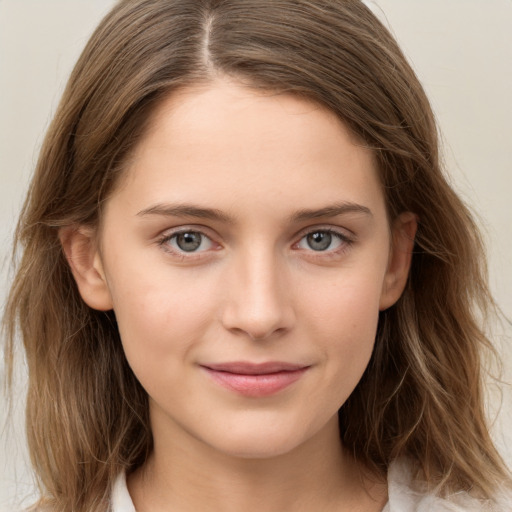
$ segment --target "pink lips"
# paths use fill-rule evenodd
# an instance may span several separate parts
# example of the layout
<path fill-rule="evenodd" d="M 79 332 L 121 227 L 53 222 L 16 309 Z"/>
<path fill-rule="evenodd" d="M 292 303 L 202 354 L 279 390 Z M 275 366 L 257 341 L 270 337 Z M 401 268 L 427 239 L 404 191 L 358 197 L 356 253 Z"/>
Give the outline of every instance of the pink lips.
<path fill-rule="evenodd" d="M 280 362 L 272 362 L 257 364 L 242 362 L 225 363 L 202 365 L 202 367 L 216 382 L 224 387 L 241 394 L 250 397 L 263 397 L 272 395 L 286 388 L 298 380 L 305 372 L 310 367 Z"/>

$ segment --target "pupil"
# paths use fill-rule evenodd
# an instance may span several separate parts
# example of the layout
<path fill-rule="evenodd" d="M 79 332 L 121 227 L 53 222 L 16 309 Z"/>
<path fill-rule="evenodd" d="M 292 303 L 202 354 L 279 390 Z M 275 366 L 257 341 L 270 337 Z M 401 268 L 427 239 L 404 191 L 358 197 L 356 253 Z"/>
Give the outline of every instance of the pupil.
<path fill-rule="evenodd" d="M 184 251 L 189 252 L 195 251 L 201 244 L 201 234 L 192 232 L 188 232 L 186 233 L 182 233 L 177 236 L 176 242 L 179 248 Z"/>
<path fill-rule="evenodd" d="M 331 245 L 332 239 L 332 235 L 327 232 L 315 232 L 317 233 L 312 233 L 307 236 L 307 241 L 310 248 L 316 251 L 322 251 L 326 249 Z"/>

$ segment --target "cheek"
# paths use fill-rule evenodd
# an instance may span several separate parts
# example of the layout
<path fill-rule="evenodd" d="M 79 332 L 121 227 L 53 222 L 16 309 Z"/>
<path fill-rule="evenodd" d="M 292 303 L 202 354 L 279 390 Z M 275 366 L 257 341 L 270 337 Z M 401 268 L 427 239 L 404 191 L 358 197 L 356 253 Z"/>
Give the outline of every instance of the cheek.
<path fill-rule="evenodd" d="M 347 274 L 332 280 L 328 287 L 321 292 L 317 289 L 310 288 L 309 298 L 303 297 L 307 304 L 311 321 L 309 337 L 318 340 L 326 365 L 325 380 L 334 396 L 338 396 L 341 404 L 346 400 L 357 384 L 365 370 L 373 351 L 379 315 L 379 303 L 381 284 L 380 274 L 364 275 L 351 275 Z"/>
<path fill-rule="evenodd" d="M 212 286 L 200 278 L 186 278 L 168 267 L 164 268 L 154 266 L 141 273 L 132 268 L 116 269 L 116 276 L 133 276 L 128 280 L 113 280 L 110 284 L 115 313 L 122 342 L 128 360 L 139 379 L 143 381 L 145 375 L 157 374 L 156 369 L 160 367 L 173 368 L 191 352 L 209 326 L 215 315 L 215 304 Z"/>
<path fill-rule="evenodd" d="M 334 355 L 334 362 L 344 366 L 347 373 L 362 373 L 368 362 L 374 346 L 377 326 L 379 316 L 378 309 L 378 303 L 373 296 L 352 295 L 352 300 L 346 302 L 340 300 L 338 309 L 331 308 L 329 318 L 324 321 L 331 343 L 328 348 Z"/>
<path fill-rule="evenodd" d="M 351 269 L 345 269 L 335 273 L 330 278 L 323 280 L 323 286 L 318 286 L 318 283 L 303 283 L 302 290 L 306 290 L 301 299 L 303 312 L 313 319 L 318 326 L 334 333 L 347 335 L 368 332 L 375 332 L 378 316 L 383 277 L 383 272 L 377 270 L 373 272 L 366 271 L 356 272 Z"/>

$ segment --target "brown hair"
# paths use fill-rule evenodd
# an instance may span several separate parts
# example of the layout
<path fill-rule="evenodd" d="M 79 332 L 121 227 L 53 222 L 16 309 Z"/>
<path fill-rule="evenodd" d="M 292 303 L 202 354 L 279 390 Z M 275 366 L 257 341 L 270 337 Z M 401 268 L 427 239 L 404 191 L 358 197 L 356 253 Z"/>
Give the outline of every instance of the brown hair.
<path fill-rule="evenodd" d="M 135 378 L 124 357 L 113 312 L 98 312 L 87 307 L 80 297 L 58 239 L 59 228 L 72 225 L 98 226 L 102 204 L 112 192 L 131 149 L 137 144 L 152 113 L 162 99 L 180 87 L 210 80 L 216 75 L 228 75 L 251 87 L 300 95 L 324 105 L 337 114 L 375 153 L 391 219 L 405 210 L 418 214 L 420 221 L 408 286 L 398 303 L 381 314 L 374 354 L 360 383 L 339 412 L 343 444 L 370 468 L 382 474 L 394 458 L 406 456 L 417 462 L 419 475 L 443 493 L 470 489 L 488 499 L 509 476 L 489 436 L 482 404 L 481 351 L 492 348 L 476 319 L 493 304 L 486 285 L 486 271 L 481 240 L 469 212 L 449 186 L 441 169 L 435 120 L 421 85 L 391 35 L 361 1 L 349 0 L 123 0 L 106 16 L 88 43 L 73 72 L 45 140 L 18 227 L 16 243 L 23 251 L 5 313 L 8 360 L 12 361 L 16 331 L 21 331 L 29 368 L 27 423 L 30 451 L 43 496 L 41 503 L 56 511 L 107 511 L 110 486 L 120 470 L 130 471 L 144 463 L 152 448 L 146 393 Z"/>

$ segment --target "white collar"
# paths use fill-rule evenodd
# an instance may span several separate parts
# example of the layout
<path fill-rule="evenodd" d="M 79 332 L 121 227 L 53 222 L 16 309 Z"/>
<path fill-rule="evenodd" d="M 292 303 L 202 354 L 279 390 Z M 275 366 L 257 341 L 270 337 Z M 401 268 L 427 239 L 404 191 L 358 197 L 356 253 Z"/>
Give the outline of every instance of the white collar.
<path fill-rule="evenodd" d="M 123 473 L 119 474 L 114 484 L 111 497 L 112 507 L 112 512 L 136 512 L 131 498 L 128 491 L 126 480 L 126 475 L 123 471 Z"/>

